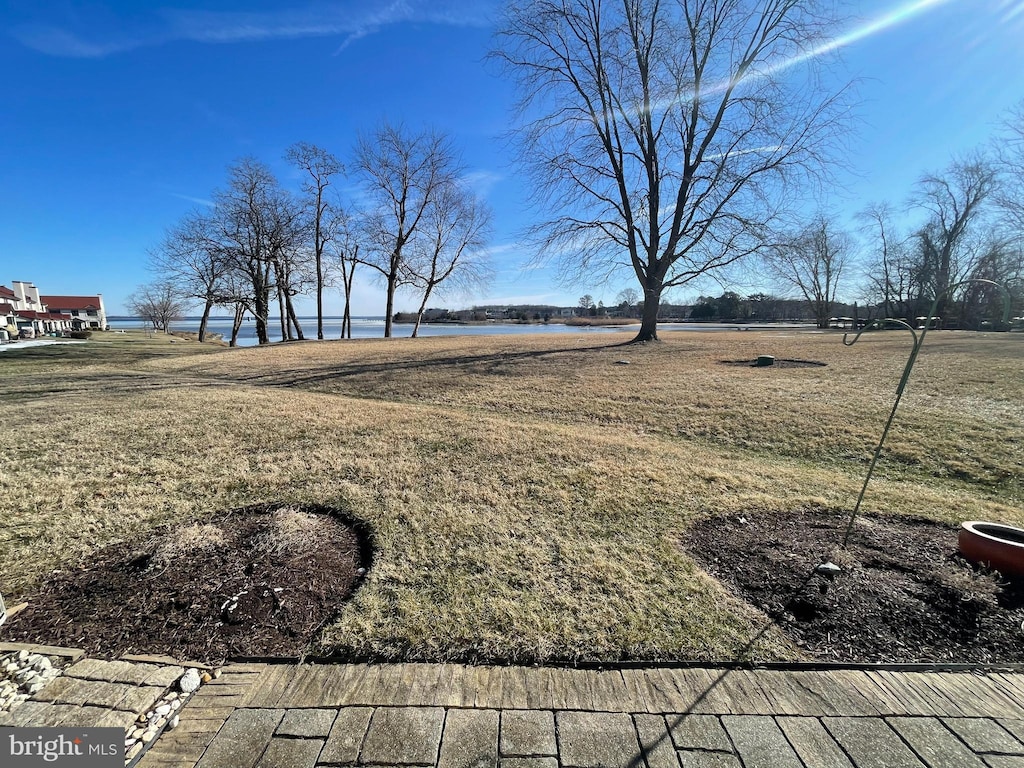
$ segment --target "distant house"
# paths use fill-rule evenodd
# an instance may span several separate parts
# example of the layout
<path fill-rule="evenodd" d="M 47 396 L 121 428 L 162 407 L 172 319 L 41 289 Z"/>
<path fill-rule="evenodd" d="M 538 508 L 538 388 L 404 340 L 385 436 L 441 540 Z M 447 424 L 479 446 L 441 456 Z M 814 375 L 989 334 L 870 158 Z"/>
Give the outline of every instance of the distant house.
<path fill-rule="evenodd" d="M 90 296 L 42 296 L 34 284 L 27 281 L 12 281 L 11 288 L 0 284 L 0 326 L 16 335 L 32 337 L 37 335 L 57 333 L 88 328 L 104 329 L 108 326 L 102 295 Z"/>
<path fill-rule="evenodd" d="M 73 325 L 78 328 L 101 329 L 107 329 L 107 319 L 102 294 L 92 296 L 73 296 L 45 295 L 40 297 L 50 312 L 55 312 L 71 316 Z"/>

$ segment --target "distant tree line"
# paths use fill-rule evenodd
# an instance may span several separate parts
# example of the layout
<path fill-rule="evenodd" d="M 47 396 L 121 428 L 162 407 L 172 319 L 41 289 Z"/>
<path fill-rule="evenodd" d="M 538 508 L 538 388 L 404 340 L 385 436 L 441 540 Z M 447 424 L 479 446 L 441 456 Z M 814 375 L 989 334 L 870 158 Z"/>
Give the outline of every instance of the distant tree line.
<path fill-rule="evenodd" d="M 376 272 L 386 288 L 385 336 L 392 336 L 395 294 L 402 288 L 420 295 L 413 336 L 417 335 L 422 314 L 432 296 L 479 287 L 491 277 L 486 248 L 492 214 L 486 203 L 466 184 L 464 167 L 448 136 L 427 130 L 417 132 L 386 122 L 359 138 L 347 164 L 324 148 L 303 142 L 293 145 L 284 156 L 301 174 L 303 182 L 298 190 L 285 189 L 266 164 L 253 157 L 242 158 L 228 168 L 225 186 L 212 192 L 212 206 L 191 211 L 168 230 L 161 244 L 150 255 L 156 282 L 138 289 L 130 306 L 134 314 L 150 319 L 163 330 L 188 300 L 202 305 L 199 340 L 205 340 L 208 319 L 215 306 L 231 309 L 234 318 L 230 344 L 235 345 L 245 315 L 252 315 L 259 344 L 269 343 L 269 325 L 278 321 L 282 340 L 306 338 L 295 307 L 295 297 L 312 293 L 316 298 L 316 337 L 323 340 L 323 298 L 326 289 L 339 288 L 344 298 L 342 337 L 351 337 L 351 299 L 357 266 Z M 360 203 L 342 199 L 336 181 L 346 176 L 358 186 Z M 172 317 L 167 317 L 166 299 L 175 299 Z M 154 311 L 160 297 L 165 311 Z"/>

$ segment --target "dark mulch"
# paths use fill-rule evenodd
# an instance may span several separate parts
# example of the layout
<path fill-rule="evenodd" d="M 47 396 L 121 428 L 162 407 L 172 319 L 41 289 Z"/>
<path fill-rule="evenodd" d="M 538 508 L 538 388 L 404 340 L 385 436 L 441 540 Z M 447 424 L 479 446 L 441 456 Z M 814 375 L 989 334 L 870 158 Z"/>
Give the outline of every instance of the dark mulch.
<path fill-rule="evenodd" d="M 303 505 L 252 507 L 223 514 L 200 526 L 178 526 L 160 531 L 135 547 L 118 546 L 99 551 L 80 570 L 54 572 L 35 594 L 27 596 L 30 606 L 4 627 L 4 639 L 83 648 L 93 655 L 115 657 L 125 653 L 167 654 L 182 659 L 218 663 L 235 656 L 299 656 L 322 625 L 336 615 L 362 579 L 372 556 L 368 534 L 355 521 L 348 521 L 325 508 Z"/>
<path fill-rule="evenodd" d="M 758 366 L 756 358 L 752 360 L 724 360 L 719 362 L 722 364 L 737 367 L 746 367 L 770 369 L 773 368 L 787 368 L 827 367 L 827 363 L 818 361 L 776 358 L 774 362 L 771 366 Z"/>
<path fill-rule="evenodd" d="M 957 528 L 924 520 L 866 517 L 858 519 L 846 549 L 836 551 L 845 531 L 846 513 L 815 511 L 761 513 L 708 520 L 691 529 L 685 545 L 706 570 L 756 607 L 766 612 L 796 644 L 820 661 L 852 663 L 1024 663 L 1024 584 L 1004 580 L 998 573 L 975 568 L 957 554 Z M 810 574 L 825 555 L 844 569 L 833 579 Z"/>

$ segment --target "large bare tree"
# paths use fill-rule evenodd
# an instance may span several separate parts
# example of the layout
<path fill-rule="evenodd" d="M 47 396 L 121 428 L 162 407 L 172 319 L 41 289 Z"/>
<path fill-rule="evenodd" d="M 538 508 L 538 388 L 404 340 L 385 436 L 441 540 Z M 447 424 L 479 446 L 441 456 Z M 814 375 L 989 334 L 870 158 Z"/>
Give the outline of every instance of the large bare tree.
<path fill-rule="evenodd" d="M 329 222 L 331 218 L 329 201 L 325 193 L 331 182 L 332 177 L 344 171 L 342 163 L 332 154 L 318 146 L 303 142 L 291 146 L 286 154 L 287 159 L 306 173 L 307 177 L 302 185 L 311 221 L 311 234 L 315 267 L 317 318 L 317 338 L 323 340 L 323 294 L 325 283 L 324 251 L 332 232 Z"/>
<path fill-rule="evenodd" d="M 365 236 L 363 263 L 379 272 L 386 283 L 385 337 L 391 337 L 396 290 L 413 279 L 406 268 L 411 242 L 418 237 L 438 194 L 449 185 L 455 183 L 461 171 L 461 165 L 446 136 L 433 131 L 411 132 L 403 126 L 384 122 L 368 135 L 361 136 L 357 143 L 354 165 L 366 194 L 370 201 L 364 213 L 362 226 Z"/>
<path fill-rule="evenodd" d="M 422 292 L 415 323 L 411 336 L 417 337 L 424 312 L 431 297 L 442 292 L 468 291 L 484 285 L 490 277 L 490 271 L 485 247 L 491 224 L 491 212 L 485 202 L 464 185 L 452 182 L 437 190 L 426 217 L 421 235 L 406 265 L 410 283 Z"/>
<path fill-rule="evenodd" d="M 228 182 L 225 188 L 215 193 L 213 215 L 217 227 L 216 236 L 224 255 L 238 279 L 231 282 L 237 294 L 225 299 L 253 314 L 258 342 L 263 345 L 269 342 L 268 327 L 272 291 L 276 292 L 282 305 L 282 329 L 284 338 L 288 337 L 289 318 L 298 326 L 291 300 L 294 293 L 293 277 L 298 271 L 296 263 L 307 235 L 300 209 L 288 193 L 283 190 L 268 167 L 254 158 L 246 157 L 233 164 L 228 171 Z"/>
<path fill-rule="evenodd" d="M 830 20 L 823 0 L 528 0 L 509 4 L 495 56 L 519 77 L 522 157 L 531 172 L 541 210 L 553 212 L 533 232 L 543 253 L 560 258 L 567 276 L 610 274 L 625 265 L 634 272 L 643 292 L 644 306 L 638 341 L 656 340 L 658 310 L 663 293 L 760 250 L 791 186 L 823 171 L 843 112 L 840 95 L 823 88 L 819 70 Z"/>
<path fill-rule="evenodd" d="M 938 296 L 937 315 L 944 316 L 947 304 L 955 298 L 948 295 L 948 287 L 968 276 L 987 245 L 987 237 L 971 228 L 986 213 L 985 206 L 997 189 L 997 173 L 991 163 L 979 154 L 955 161 L 941 173 L 923 175 L 911 200 L 913 206 L 927 213 L 927 221 L 917 234 L 920 280 L 925 298 L 930 300 Z"/>
<path fill-rule="evenodd" d="M 766 260 L 775 279 L 790 288 L 797 290 L 811 308 L 818 328 L 828 328 L 833 305 L 836 301 L 839 288 L 853 259 L 853 239 L 826 216 L 819 214 L 808 226 L 777 245 L 767 253 Z"/>

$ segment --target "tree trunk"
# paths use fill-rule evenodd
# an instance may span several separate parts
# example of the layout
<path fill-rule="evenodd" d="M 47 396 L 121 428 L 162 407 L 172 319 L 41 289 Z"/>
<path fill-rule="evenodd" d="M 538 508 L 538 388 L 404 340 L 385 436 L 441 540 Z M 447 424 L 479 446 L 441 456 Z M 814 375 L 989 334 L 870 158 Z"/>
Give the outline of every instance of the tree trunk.
<path fill-rule="evenodd" d="M 205 338 L 208 320 L 213 305 L 213 301 L 211 298 L 207 298 L 205 302 L 204 309 L 201 319 L 198 335 L 198 340 L 200 343 L 204 342 Z"/>
<path fill-rule="evenodd" d="M 323 325 L 323 284 L 322 261 L 322 246 L 320 242 L 320 216 L 319 212 L 317 216 L 315 237 L 316 249 L 315 258 L 317 289 L 317 336 L 318 340 L 324 340 Z M 318 192 L 318 211 L 320 210 L 320 196 Z M 302 334 L 300 329 L 299 334 L 299 339 L 303 338 Z"/>
<path fill-rule="evenodd" d="M 304 335 L 296 315 L 290 293 L 286 294 L 285 298 L 288 316 L 290 322 L 294 327 L 296 336 L 300 340 L 304 340 Z"/>
<path fill-rule="evenodd" d="M 354 258 L 351 267 L 346 276 L 343 263 L 343 279 L 345 286 L 345 301 L 342 336 L 344 339 L 346 328 L 347 328 L 348 339 L 352 339 L 352 323 L 350 310 L 352 287 L 354 279 L 354 273 L 356 266 L 356 262 Z M 358 252 L 358 245 L 354 254 L 357 256 Z"/>
<path fill-rule="evenodd" d="M 231 347 L 237 346 L 237 340 L 244 317 L 245 307 L 240 303 L 235 303 L 234 314 L 231 337 L 229 345 Z"/>
<path fill-rule="evenodd" d="M 269 343 L 267 324 L 269 313 L 269 289 L 264 283 L 264 287 L 256 292 L 255 303 L 255 327 L 259 345 L 264 345 Z"/>
<path fill-rule="evenodd" d="M 658 340 L 657 331 L 657 322 L 660 305 L 661 286 L 645 288 L 643 309 L 641 319 L 641 329 L 631 343 L 638 343 Z"/>
<path fill-rule="evenodd" d="M 283 292 L 280 286 L 280 282 L 278 282 L 277 293 L 277 300 L 279 311 L 279 321 L 281 329 L 281 337 L 282 341 L 286 340 L 290 338 L 286 311 Z"/>
<path fill-rule="evenodd" d="M 392 329 L 394 305 L 394 297 L 396 286 L 396 280 L 394 275 L 389 275 L 388 279 L 385 324 L 384 337 L 389 339 L 392 335 Z"/>
<path fill-rule="evenodd" d="M 421 303 L 417 313 L 416 321 L 410 338 L 415 338 L 418 336 L 418 332 L 421 322 L 432 288 L 432 286 L 428 284 Z"/>

